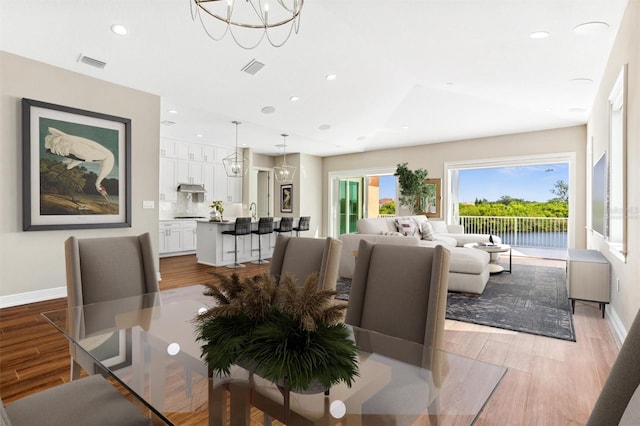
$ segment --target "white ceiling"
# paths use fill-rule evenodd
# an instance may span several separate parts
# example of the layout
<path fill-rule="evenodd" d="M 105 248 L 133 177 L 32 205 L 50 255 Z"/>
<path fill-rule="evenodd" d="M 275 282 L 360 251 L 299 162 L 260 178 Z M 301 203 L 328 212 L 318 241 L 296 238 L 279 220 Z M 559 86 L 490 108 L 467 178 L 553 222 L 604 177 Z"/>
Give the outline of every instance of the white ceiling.
<path fill-rule="evenodd" d="M 189 0 L 0 0 L 0 49 L 94 77 L 162 96 L 162 119 L 176 122 L 173 126 L 161 126 L 162 136 L 233 146 L 235 131 L 231 121 L 240 120 L 239 142 L 262 154 L 281 154 L 282 132 L 289 133 L 287 153 L 298 152 L 323 156 L 562 127 L 585 124 L 627 1 L 625 0 L 305 0 L 299 33 L 278 50 L 265 43 L 253 50 L 240 49 L 229 36 L 219 43 L 208 38 L 198 21 L 192 21 Z M 579 36 L 572 30 L 581 23 L 603 20 L 610 26 L 604 32 Z M 267 65 L 254 76 L 241 72 L 241 68 L 254 58 Z M 77 62 L 81 53 L 108 63 L 102 70 Z M 125 24 L 130 33 L 122 38 L 109 31 L 113 23 Z M 548 31 L 550 36 L 539 41 L 528 37 L 533 31 Z M 592 84 L 572 84 L 575 78 L 591 78 Z M 262 114 L 264 105 L 277 108 L 274 114 Z M 335 73 L 338 79 L 326 82 L 325 75 Z M 297 103 L 288 101 L 292 94 L 301 97 Z M 332 126 L 327 130 L 318 130 L 323 123 Z"/>

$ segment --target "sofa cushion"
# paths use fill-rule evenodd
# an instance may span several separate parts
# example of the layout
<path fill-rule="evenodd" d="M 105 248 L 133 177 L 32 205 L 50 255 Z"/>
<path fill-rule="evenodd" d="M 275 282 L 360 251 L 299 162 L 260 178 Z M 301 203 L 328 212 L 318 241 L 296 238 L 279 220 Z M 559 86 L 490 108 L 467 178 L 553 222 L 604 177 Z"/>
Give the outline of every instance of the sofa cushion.
<path fill-rule="evenodd" d="M 429 222 L 432 226 L 433 230 L 435 234 L 445 234 L 449 232 L 447 226 L 447 225 L 444 221 L 438 220 L 434 220 L 436 221 L 429 221 Z"/>
<path fill-rule="evenodd" d="M 397 228 L 398 232 L 402 233 L 405 236 L 411 237 L 415 237 L 420 235 L 420 231 L 418 225 L 413 219 L 409 218 L 396 218 L 395 221 Z"/>
<path fill-rule="evenodd" d="M 384 232 L 396 232 L 397 228 L 393 217 L 386 217 L 382 218 L 365 218 L 357 220 L 357 229 L 358 233 L 365 234 L 369 234 L 380 235 Z"/>
<path fill-rule="evenodd" d="M 488 253 L 481 250 L 461 247 L 450 248 L 452 255 L 450 258 L 450 266 L 449 268 L 450 272 L 464 273 L 469 274 L 481 274 L 487 267 L 489 263 L 490 257 Z"/>
<path fill-rule="evenodd" d="M 435 239 L 435 235 L 431 223 L 427 222 L 422 222 L 420 225 L 420 233 L 422 238 L 420 239 L 432 241 Z"/>

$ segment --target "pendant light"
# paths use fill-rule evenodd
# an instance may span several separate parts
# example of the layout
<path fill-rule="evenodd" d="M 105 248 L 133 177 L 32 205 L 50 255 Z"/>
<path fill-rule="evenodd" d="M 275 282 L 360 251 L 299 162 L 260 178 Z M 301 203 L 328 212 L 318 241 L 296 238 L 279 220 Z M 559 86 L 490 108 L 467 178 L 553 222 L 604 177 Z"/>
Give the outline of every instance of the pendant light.
<path fill-rule="evenodd" d="M 281 134 L 284 140 L 283 147 L 283 161 L 280 167 L 274 167 L 275 179 L 279 182 L 288 182 L 292 181 L 296 171 L 296 167 L 292 165 L 287 164 L 286 159 L 286 140 L 287 134 Z"/>
<path fill-rule="evenodd" d="M 238 121 L 232 121 L 233 125 L 234 123 L 236 127 L 235 149 L 234 153 L 226 157 L 222 160 L 225 170 L 227 176 L 234 178 L 241 178 L 245 174 L 247 169 L 246 166 L 247 162 L 243 155 L 238 150 L 238 126 L 242 123 Z"/>

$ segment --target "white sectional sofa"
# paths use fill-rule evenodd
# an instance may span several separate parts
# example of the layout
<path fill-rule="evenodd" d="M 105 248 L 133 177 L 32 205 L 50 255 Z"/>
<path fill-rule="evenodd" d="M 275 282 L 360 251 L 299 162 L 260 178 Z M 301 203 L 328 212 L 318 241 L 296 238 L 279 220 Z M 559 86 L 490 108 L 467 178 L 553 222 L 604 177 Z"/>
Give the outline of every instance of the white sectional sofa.
<path fill-rule="evenodd" d="M 359 242 L 363 239 L 382 243 L 426 246 L 445 245 L 451 252 L 449 290 L 481 294 L 484 289 L 489 278 L 489 268 L 490 256 L 487 252 L 462 247 L 465 243 L 476 242 L 489 242 L 489 234 L 465 234 L 462 225 L 447 225 L 443 220 L 429 220 L 426 216 L 418 215 L 415 216 L 391 217 L 360 219 L 357 224 L 358 233 L 343 234 L 338 238 L 343 241 L 343 247 L 339 275 L 344 278 L 352 278 Z M 417 235 L 410 235 L 415 229 L 400 228 L 404 231 L 408 231 L 408 235 L 398 231 L 397 221 L 405 225 L 413 223 L 418 227 Z M 426 221 L 430 224 L 429 228 L 432 232 L 420 232 L 424 229 Z M 499 243 L 500 239 L 493 235 L 494 242 Z"/>

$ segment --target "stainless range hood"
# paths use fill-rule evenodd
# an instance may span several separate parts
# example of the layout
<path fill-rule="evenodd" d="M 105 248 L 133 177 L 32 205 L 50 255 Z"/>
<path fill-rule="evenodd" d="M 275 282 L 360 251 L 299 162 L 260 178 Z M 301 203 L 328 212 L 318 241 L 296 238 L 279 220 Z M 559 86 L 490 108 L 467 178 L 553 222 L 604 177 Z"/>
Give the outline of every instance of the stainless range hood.
<path fill-rule="evenodd" d="M 182 184 L 178 184 L 177 191 L 180 193 L 184 193 L 194 202 L 204 202 L 204 195 L 206 191 L 203 184 L 180 183 Z"/>

